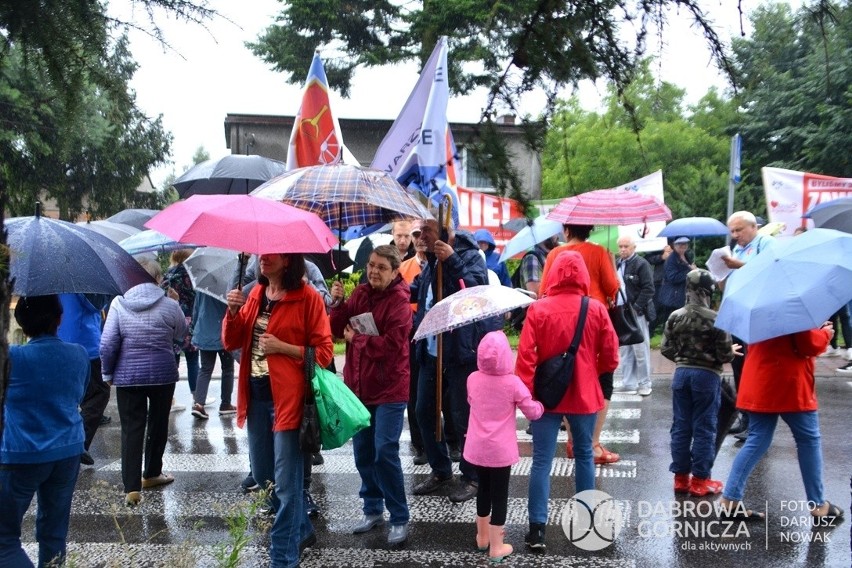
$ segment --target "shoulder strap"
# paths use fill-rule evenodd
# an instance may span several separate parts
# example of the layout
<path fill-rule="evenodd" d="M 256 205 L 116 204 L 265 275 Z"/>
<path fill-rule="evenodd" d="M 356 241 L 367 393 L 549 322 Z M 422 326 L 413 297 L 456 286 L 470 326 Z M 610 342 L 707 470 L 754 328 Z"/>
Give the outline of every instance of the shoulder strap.
<path fill-rule="evenodd" d="M 582 337 L 586 318 L 589 299 L 589 296 L 582 296 L 581 303 L 580 312 L 576 329 L 572 342 L 568 349 L 571 354 L 575 355 L 579 347 Z"/>

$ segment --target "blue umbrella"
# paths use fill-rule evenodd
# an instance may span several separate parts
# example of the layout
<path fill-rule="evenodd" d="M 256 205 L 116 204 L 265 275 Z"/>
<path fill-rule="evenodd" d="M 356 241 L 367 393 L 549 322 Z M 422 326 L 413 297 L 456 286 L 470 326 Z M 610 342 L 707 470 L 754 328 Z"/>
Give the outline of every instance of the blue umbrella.
<path fill-rule="evenodd" d="M 197 248 L 197 245 L 180 243 L 158 231 L 151 229 L 147 229 L 138 233 L 119 242 L 119 246 L 132 255 L 149 252 L 168 252 L 174 250 L 188 248 Z"/>
<path fill-rule="evenodd" d="M 534 247 L 539 243 L 549 238 L 562 232 L 563 226 L 561 222 L 549 220 L 542 215 L 526 225 L 523 229 L 520 229 L 517 233 L 506 245 L 499 260 L 503 262 L 519 253 L 524 252 Z"/>
<path fill-rule="evenodd" d="M 839 230 L 848 233 L 852 233 L 852 197 L 846 197 L 837 199 L 817 205 L 810 209 L 804 216 L 804 217 L 813 219 L 815 227 L 824 228 Z"/>
<path fill-rule="evenodd" d="M 137 284 L 154 281 L 132 256 L 108 238 L 75 224 L 43 217 L 38 210 L 36 216 L 10 219 L 5 222 L 11 261 L 10 275 L 14 280 L 13 293 L 22 296 L 32 296 L 65 293 L 85 293 L 121 295 Z"/>
<path fill-rule="evenodd" d="M 819 327 L 835 312 L 852 300 L 852 235 L 829 229 L 815 229 L 795 238 L 778 243 L 766 249 L 728 277 L 722 302 L 715 325 L 751 343 Z"/>
<path fill-rule="evenodd" d="M 727 226 L 716 219 L 707 217 L 687 217 L 671 221 L 658 235 L 658 237 L 688 237 L 729 236 L 729 230 Z"/>

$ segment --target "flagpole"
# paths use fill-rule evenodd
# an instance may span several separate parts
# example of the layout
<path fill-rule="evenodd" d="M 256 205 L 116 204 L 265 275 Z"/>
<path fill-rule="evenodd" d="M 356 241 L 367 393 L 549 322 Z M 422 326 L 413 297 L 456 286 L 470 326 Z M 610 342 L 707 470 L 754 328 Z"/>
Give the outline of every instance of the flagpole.
<path fill-rule="evenodd" d="M 727 219 L 733 214 L 735 189 L 736 185 L 740 180 L 740 168 L 741 138 L 738 132 L 732 137 L 731 142 L 729 166 L 728 191 L 727 210 Z"/>
<path fill-rule="evenodd" d="M 442 387 L 443 375 L 442 371 L 443 349 L 443 334 L 437 334 L 437 341 L 436 364 L 436 392 L 435 396 L 436 404 L 436 417 L 435 438 L 436 442 L 440 442 L 443 438 L 442 423 Z M 443 299 L 443 264 L 440 260 L 436 260 L 436 292 L 435 305 Z M 444 199 L 441 198 L 438 209 L 438 216 L 439 238 L 443 232 L 444 212 Z"/>

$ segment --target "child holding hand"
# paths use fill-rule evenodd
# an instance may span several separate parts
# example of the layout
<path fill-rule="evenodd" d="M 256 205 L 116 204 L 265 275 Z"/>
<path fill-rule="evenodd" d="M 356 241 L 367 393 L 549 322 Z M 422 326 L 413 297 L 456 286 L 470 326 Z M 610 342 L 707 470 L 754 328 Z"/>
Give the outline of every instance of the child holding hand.
<path fill-rule="evenodd" d="M 511 465 L 520 461 L 516 433 L 516 407 L 531 421 L 540 418 L 544 410 L 541 403 L 532 399 L 530 392 L 517 375 L 513 374 L 514 360 L 508 340 L 502 331 L 493 331 L 484 336 L 477 350 L 478 369 L 468 377 L 467 388 L 470 416 L 463 458 L 476 467 L 479 478 L 477 497 L 476 544 L 479 551 L 489 551 L 489 560 L 493 563 L 502 562 L 513 550 L 512 546 L 503 542 L 508 503 L 508 493 Z"/>

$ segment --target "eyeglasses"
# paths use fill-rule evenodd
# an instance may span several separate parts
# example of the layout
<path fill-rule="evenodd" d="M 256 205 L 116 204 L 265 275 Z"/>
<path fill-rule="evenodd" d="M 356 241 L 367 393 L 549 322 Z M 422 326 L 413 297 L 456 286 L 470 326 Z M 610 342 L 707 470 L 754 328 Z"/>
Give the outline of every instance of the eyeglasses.
<path fill-rule="evenodd" d="M 372 262 L 368 262 L 367 267 L 371 270 L 375 270 L 381 272 L 388 272 L 392 270 L 391 265 L 381 264 L 377 264 Z"/>

